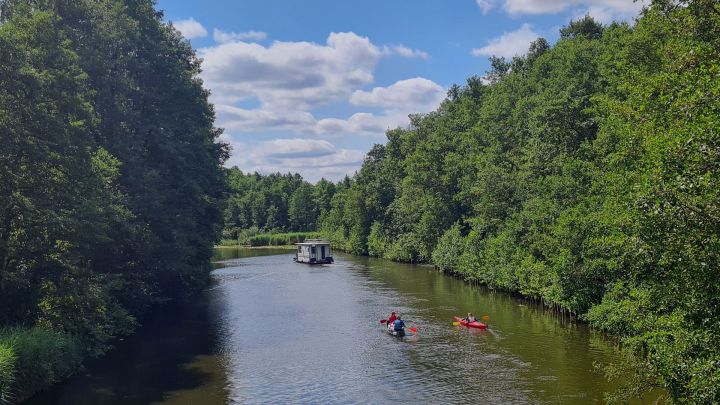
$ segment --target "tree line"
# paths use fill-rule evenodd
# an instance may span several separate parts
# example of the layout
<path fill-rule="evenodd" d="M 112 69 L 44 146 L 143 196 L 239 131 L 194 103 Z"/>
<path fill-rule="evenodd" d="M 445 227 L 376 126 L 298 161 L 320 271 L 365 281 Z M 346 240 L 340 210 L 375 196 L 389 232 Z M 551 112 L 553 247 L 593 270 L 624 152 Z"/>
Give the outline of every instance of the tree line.
<path fill-rule="evenodd" d="M 689 1 L 654 1 L 633 25 L 625 23 L 600 24 L 587 16 L 561 28 L 559 41 L 553 46 L 540 37 L 532 43 L 525 57 L 491 58 L 491 69 L 485 77 L 470 77 L 464 86 L 452 86 L 445 101 L 433 113 L 411 116 L 410 127 L 388 131 L 386 144 L 373 146 L 359 171 L 336 191 L 319 225 L 337 249 L 407 262 L 430 262 L 445 271 L 499 290 L 515 291 L 575 315 L 621 338 L 623 358 L 605 371 L 622 382 L 620 389 L 609 398 L 621 402 L 660 387 L 674 403 L 719 403 L 720 397 L 720 205 L 720 3 L 709 0 Z"/>
<path fill-rule="evenodd" d="M 263 175 L 256 172 L 244 174 L 237 166 L 226 171 L 229 190 L 224 213 L 225 226 L 222 238 L 232 240 L 242 239 L 243 235 L 252 236 L 259 233 L 307 232 L 316 230 L 330 210 L 332 199 L 337 189 L 343 187 L 342 183 L 337 185 L 323 178 L 314 185 L 306 181 L 298 174 L 276 174 Z"/>
<path fill-rule="evenodd" d="M 113 337 L 130 332 L 150 306 L 201 289 L 209 280 L 209 259 L 222 227 L 226 179 L 221 166 L 228 154 L 227 146 L 216 141 L 221 131 L 214 127 L 214 112 L 198 75 L 201 65 L 188 42 L 157 11 L 153 0 L 6 0 L 0 4 L 0 403 L 20 399 L 49 383 L 74 372 L 82 358 L 104 352 Z"/>

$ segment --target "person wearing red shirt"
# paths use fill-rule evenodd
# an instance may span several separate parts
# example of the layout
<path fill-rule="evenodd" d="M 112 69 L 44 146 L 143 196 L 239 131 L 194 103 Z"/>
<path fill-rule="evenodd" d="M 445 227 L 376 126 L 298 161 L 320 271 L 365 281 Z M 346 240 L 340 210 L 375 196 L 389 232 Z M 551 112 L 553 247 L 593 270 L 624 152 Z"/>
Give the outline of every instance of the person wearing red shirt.
<path fill-rule="evenodd" d="M 387 322 L 386 324 L 389 330 L 392 330 L 394 322 L 398 317 L 397 318 L 396 312 L 393 311 L 387 320 Z"/>

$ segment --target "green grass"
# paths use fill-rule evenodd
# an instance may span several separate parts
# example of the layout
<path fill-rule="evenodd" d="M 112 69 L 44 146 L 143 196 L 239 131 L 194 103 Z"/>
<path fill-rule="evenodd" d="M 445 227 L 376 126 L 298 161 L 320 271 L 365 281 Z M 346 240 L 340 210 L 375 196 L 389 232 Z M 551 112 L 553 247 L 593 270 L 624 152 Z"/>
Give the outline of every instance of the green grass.
<path fill-rule="evenodd" d="M 291 245 L 294 243 L 302 242 L 306 239 L 319 238 L 322 236 L 317 232 L 293 232 L 295 233 L 265 234 L 257 235 L 249 238 L 249 246 L 274 246 Z"/>
<path fill-rule="evenodd" d="M 68 335 L 54 332 L 42 328 L 36 327 L 31 329 L 15 328 L 6 328 L 0 329 L 0 404 L 6 404 L 25 399 L 34 393 L 54 383 L 71 375 L 79 369 L 85 354 L 78 340 Z"/>
<path fill-rule="evenodd" d="M 6 404 L 11 403 L 13 398 L 12 391 L 15 380 L 15 371 L 16 357 L 12 346 L 8 343 L 0 343 L 0 404 Z"/>
<path fill-rule="evenodd" d="M 305 239 L 320 238 L 321 234 L 318 232 L 291 232 L 289 233 L 274 233 L 260 234 L 247 237 L 242 240 L 226 239 L 221 240 L 220 245 L 223 246 L 234 246 L 241 245 L 254 247 L 265 246 L 285 246 L 304 241 Z"/>

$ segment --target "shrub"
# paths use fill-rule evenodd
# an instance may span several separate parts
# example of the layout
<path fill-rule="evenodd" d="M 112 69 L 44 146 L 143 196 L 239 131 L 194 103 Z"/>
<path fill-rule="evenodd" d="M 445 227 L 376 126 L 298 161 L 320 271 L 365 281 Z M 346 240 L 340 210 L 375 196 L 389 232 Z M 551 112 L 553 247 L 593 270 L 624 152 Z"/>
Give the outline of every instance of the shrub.
<path fill-rule="evenodd" d="M 72 336 L 51 331 L 37 327 L 31 329 L 11 328 L 0 329 L 0 403 L 9 403 L 10 399 L 21 400 L 46 387 L 74 373 L 80 367 L 84 354 L 81 344 Z"/>
<path fill-rule="evenodd" d="M 436 246 L 432 254 L 432 262 L 440 269 L 447 272 L 458 272 L 460 265 L 460 259 L 466 247 L 464 239 L 461 233 L 460 225 L 457 223 L 451 227 L 440 237 Z"/>

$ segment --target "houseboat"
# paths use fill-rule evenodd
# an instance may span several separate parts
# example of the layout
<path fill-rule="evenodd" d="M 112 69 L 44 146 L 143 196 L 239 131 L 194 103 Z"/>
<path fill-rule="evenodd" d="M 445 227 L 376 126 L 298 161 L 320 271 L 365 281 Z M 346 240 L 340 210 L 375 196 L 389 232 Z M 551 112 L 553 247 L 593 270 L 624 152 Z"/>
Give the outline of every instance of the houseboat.
<path fill-rule="evenodd" d="M 296 243 L 297 249 L 294 260 L 299 263 L 320 264 L 328 264 L 333 263 L 333 259 L 330 244 L 328 241 L 317 239 L 306 239 L 304 242 Z"/>

